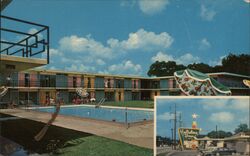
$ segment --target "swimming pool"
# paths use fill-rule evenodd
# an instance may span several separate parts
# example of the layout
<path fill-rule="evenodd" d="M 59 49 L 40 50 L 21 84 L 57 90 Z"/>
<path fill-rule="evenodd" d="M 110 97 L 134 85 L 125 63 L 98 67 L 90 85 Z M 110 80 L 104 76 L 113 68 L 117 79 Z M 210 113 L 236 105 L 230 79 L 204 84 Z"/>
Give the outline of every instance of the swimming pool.
<path fill-rule="evenodd" d="M 120 123 L 133 123 L 148 120 L 153 120 L 154 113 L 153 111 L 143 110 L 135 110 L 120 108 L 114 108 L 104 107 L 96 108 L 92 106 L 86 106 L 83 105 L 79 106 L 62 106 L 59 114 L 63 115 L 72 116 L 95 119 L 99 120 L 112 121 Z M 55 111 L 55 107 L 49 107 L 43 108 L 39 107 L 41 108 L 34 108 L 34 110 L 42 112 L 47 112 L 51 113 Z"/>

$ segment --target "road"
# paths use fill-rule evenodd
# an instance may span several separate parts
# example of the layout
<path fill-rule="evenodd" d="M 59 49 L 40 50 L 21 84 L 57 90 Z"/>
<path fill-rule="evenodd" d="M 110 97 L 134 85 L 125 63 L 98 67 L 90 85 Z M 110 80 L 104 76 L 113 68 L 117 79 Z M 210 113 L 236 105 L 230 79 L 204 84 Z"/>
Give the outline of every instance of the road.
<path fill-rule="evenodd" d="M 198 154 L 198 152 L 197 151 L 193 151 L 189 150 L 187 151 L 175 151 L 168 154 L 165 156 L 197 156 Z"/>
<path fill-rule="evenodd" d="M 198 156 L 199 154 L 199 152 L 195 150 L 186 150 L 182 151 L 178 150 L 174 150 L 170 147 L 168 146 L 164 146 L 166 147 L 157 147 L 157 155 L 164 156 Z"/>

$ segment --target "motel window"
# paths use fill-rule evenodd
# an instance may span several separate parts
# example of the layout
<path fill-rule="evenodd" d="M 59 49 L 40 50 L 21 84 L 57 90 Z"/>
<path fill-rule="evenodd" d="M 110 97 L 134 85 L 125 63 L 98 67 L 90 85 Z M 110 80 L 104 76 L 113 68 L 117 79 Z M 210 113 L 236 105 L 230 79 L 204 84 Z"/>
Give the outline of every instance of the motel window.
<path fill-rule="evenodd" d="M 67 79 L 68 79 L 66 74 L 56 74 L 56 86 L 59 87 L 67 87 L 68 83 Z"/>
<path fill-rule="evenodd" d="M 111 82 L 110 81 L 112 80 L 108 79 L 107 83 L 107 87 L 110 88 L 111 88 Z"/>
<path fill-rule="evenodd" d="M 117 87 L 120 88 L 121 88 L 121 81 L 119 79 L 118 82 Z"/>
<path fill-rule="evenodd" d="M 139 100 L 139 93 L 137 92 L 132 92 L 132 100 Z"/>
<path fill-rule="evenodd" d="M 77 78 L 75 77 L 73 77 L 73 88 L 76 88 L 77 86 Z"/>
<path fill-rule="evenodd" d="M 118 88 L 123 88 L 124 86 L 124 80 L 120 79 L 116 79 L 115 82 L 115 87 Z"/>
<path fill-rule="evenodd" d="M 173 88 L 176 88 L 176 80 L 173 80 Z"/>
<path fill-rule="evenodd" d="M 119 80 L 116 80 L 116 88 L 121 88 L 121 80 L 117 79 Z"/>
<path fill-rule="evenodd" d="M 40 78 L 40 86 L 43 87 L 55 87 L 56 85 L 56 75 L 41 75 Z"/>
<path fill-rule="evenodd" d="M 87 86 L 89 87 L 86 88 L 91 88 L 91 85 L 90 78 L 88 78 L 88 82 Z"/>
<path fill-rule="evenodd" d="M 40 86 L 43 87 L 48 87 L 49 85 L 49 76 L 47 75 L 41 75 L 40 78 Z"/>
<path fill-rule="evenodd" d="M 25 78 L 24 82 L 25 80 L 24 84 L 25 82 L 25 87 L 29 87 L 30 85 L 30 75 L 26 73 L 25 74 Z"/>
<path fill-rule="evenodd" d="M 105 97 L 106 101 L 114 101 L 114 92 L 105 92 Z"/>
<path fill-rule="evenodd" d="M 50 75 L 50 78 L 49 87 L 55 87 L 56 85 L 56 75 Z"/>
<path fill-rule="evenodd" d="M 132 87 L 134 88 L 138 88 L 139 80 L 132 80 Z"/>
<path fill-rule="evenodd" d="M 152 84 L 152 88 L 157 89 L 155 88 L 159 88 L 159 82 L 157 81 L 153 81 Z"/>
<path fill-rule="evenodd" d="M 132 80 L 134 81 L 134 85 L 133 88 L 137 88 L 136 85 L 136 80 Z"/>

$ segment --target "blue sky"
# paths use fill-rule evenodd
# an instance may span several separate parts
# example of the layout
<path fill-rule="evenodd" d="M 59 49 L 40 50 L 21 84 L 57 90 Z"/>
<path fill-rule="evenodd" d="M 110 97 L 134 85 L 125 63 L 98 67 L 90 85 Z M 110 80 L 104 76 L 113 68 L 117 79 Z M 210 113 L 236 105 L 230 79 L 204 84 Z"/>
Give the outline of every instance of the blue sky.
<path fill-rule="evenodd" d="M 157 135 L 171 137 L 171 128 L 173 128 L 173 122 L 169 121 L 174 118 L 173 116 L 174 108 L 174 104 L 176 104 L 177 109 L 177 116 L 179 121 L 179 113 L 182 119 L 183 127 L 191 127 L 193 119 L 192 118 L 192 114 L 197 114 L 198 118 L 196 119 L 198 127 L 202 129 L 201 134 L 206 134 L 211 131 L 216 129 L 216 125 L 218 126 L 218 130 L 222 130 L 227 131 L 234 132 L 235 129 L 240 123 L 249 124 L 249 98 L 247 97 L 239 99 L 234 97 L 224 98 L 206 98 L 200 99 L 202 98 L 195 98 L 193 99 L 171 97 L 167 98 L 158 98 L 156 102 L 157 102 Z M 178 121 L 177 126 L 180 126 Z"/>
<path fill-rule="evenodd" d="M 151 64 L 156 60 L 163 61 L 175 60 L 178 63 L 187 64 L 197 62 L 203 62 L 213 65 L 220 64 L 223 57 L 231 52 L 237 54 L 246 53 L 250 53 L 250 40 L 249 36 L 250 32 L 250 7 L 248 0 L 221 0 L 217 1 L 211 0 L 193 0 L 189 1 L 183 0 L 157 0 L 153 1 L 145 0 L 109 0 L 105 1 L 97 0 L 92 1 L 88 0 L 14 0 L 3 12 L 4 15 L 14 17 L 39 23 L 50 26 L 51 34 L 51 63 L 45 68 L 52 69 L 58 69 L 74 71 L 81 71 L 97 73 L 124 74 L 140 75 L 145 76 Z"/>

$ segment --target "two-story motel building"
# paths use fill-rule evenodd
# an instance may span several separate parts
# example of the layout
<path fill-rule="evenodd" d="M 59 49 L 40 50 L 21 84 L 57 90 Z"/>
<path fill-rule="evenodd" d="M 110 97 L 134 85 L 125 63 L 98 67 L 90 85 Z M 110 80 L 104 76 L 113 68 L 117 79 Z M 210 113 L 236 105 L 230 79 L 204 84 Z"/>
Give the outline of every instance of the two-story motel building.
<path fill-rule="evenodd" d="M 9 93 L 2 99 L 3 101 L 11 99 L 16 102 L 30 100 L 35 104 L 45 105 L 47 97 L 55 98 L 58 91 L 59 91 L 65 103 L 72 103 L 72 100 L 77 96 L 76 92 L 76 88 L 86 88 L 89 94 L 89 98 L 95 98 L 97 102 L 104 97 L 107 101 L 118 101 L 145 100 L 153 100 L 155 96 L 182 95 L 177 85 L 173 76 L 159 77 L 144 77 L 132 76 L 112 75 L 96 74 L 51 70 L 36 70 L 33 69 L 21 72 L 15 72 L 10 75 Z M 243 79 L 249 79 L 250 77 L 242 75 L 229 73 L 210 73 L 209 75 L 214 78 L 219 82 L 230 88 L 232 92 L 232 95 L 249 95 L 250 89 L 245 86 L 242 82 Z M 6 80 L 2 77 L 1 81 L 3 84 Z"/>

